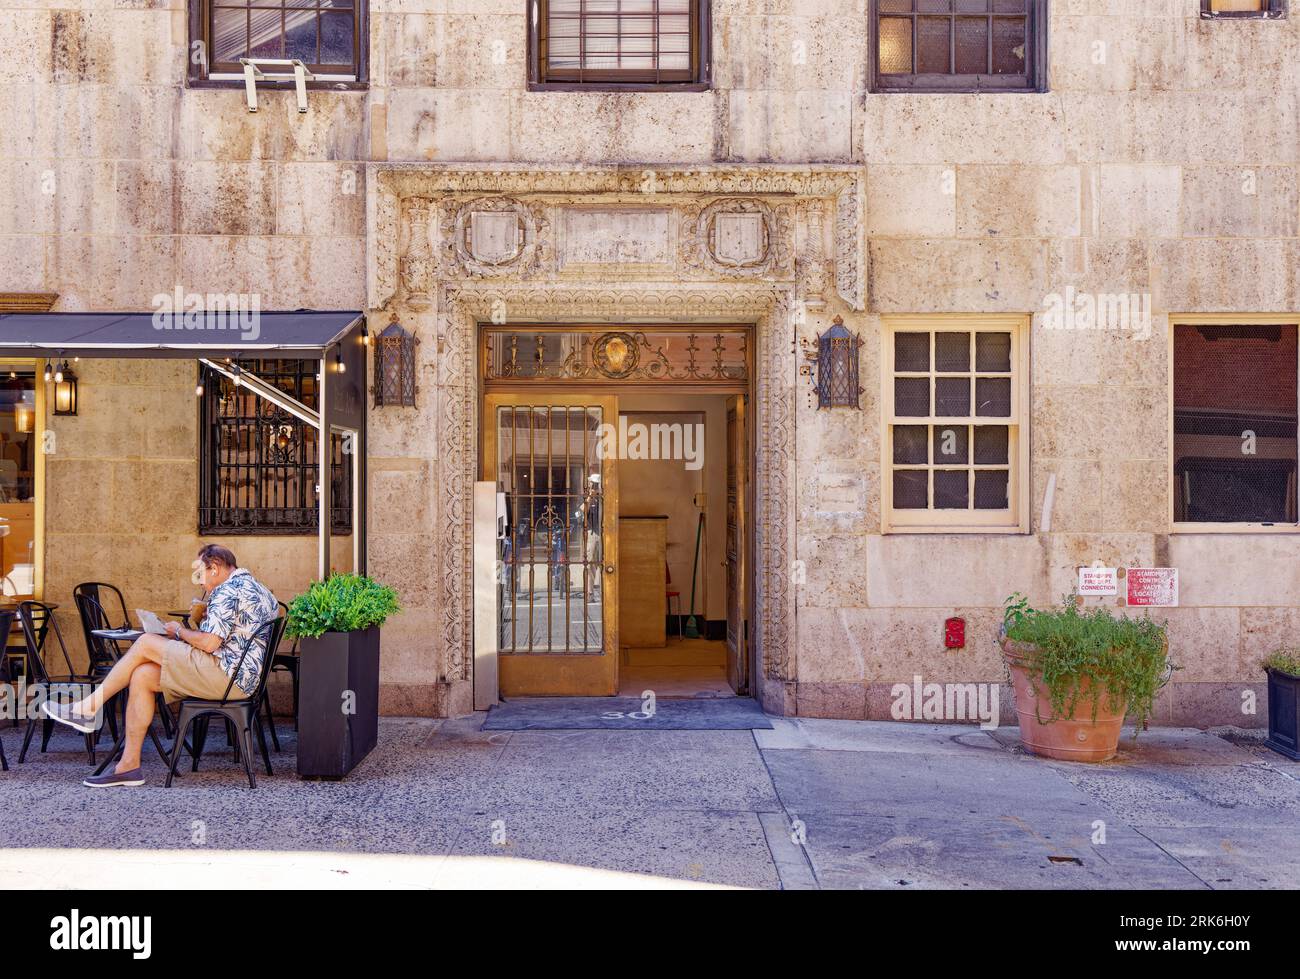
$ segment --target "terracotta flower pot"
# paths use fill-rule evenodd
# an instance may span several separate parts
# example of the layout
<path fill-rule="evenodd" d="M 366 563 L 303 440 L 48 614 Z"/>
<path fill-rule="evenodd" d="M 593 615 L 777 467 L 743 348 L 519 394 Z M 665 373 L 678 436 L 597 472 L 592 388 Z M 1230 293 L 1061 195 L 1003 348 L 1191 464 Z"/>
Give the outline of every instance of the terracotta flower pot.
<path fill-rule="evenodd" d="M 1103 762 L 1116 756 L 1124 716 L 1124 707 L 1111 704 L 1109 696 L 1103 691 L 1093 716 L 1092 682 L 1085 677 L 1080 683 L 1080 694 L 1071 717 L 1052 719 L 1052 708 L 1046 687 L 1028 664 L 1036 648 L 1030 644 L 1015 642 L 1002 635 L 1000 644 L 1012 676 L 1021 740 L 1027 750 L 1036 755 L 1061 760 L 1081 762 Z"/>

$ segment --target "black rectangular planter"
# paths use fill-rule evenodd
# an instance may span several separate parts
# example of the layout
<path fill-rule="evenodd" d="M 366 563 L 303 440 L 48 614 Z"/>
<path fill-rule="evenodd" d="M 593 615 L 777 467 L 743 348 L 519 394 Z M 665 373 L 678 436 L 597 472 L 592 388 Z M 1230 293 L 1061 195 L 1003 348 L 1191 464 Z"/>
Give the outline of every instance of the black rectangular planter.
<path fill-rule="evenodd" d="M 1268 672 L 1268 736 L 1265 745 L 1290 759 L 1300 761 L 1300 678 L 1271 669 Z"/>
<path fill-rule="evenodd" d="M 380 645 L 380 628 L 373 627 L 363 631 L 327 633 L 319 638 L 302 638 L 301 644 L 297 763 L 298 774 L 305 778 L 341 779 L 364 759 L 377 743 Z"/>

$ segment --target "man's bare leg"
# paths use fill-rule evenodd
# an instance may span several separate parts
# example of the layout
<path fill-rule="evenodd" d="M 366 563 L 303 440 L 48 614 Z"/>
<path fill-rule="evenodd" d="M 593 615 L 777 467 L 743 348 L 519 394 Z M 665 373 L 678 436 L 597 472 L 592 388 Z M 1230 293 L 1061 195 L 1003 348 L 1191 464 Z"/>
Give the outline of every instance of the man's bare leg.
<path fill-rule="evenodd" d="M 81 718 L 92 717 L 101 710 L 108 699 L 127 687 L 131 682 L 133 675 L 142 665 L 151 664 L 156 665 L 161 664 L 167 637 L 154 634 L 147 634 L 139 638 L 116 664 L 98 687 L 87 697 L 70 705 L 70 713 Z"/>
<path fill-rule="evenodd" d="M 154 662 L 144 662 L 131 673 L 126 718 L 126 732 L 123 753 L 114 771 L 118 773 L 129 772 L 141 767 L 141 754 L 143 741 L 155 714 L 156 694 L 161 691 L 161 666 Z"/>

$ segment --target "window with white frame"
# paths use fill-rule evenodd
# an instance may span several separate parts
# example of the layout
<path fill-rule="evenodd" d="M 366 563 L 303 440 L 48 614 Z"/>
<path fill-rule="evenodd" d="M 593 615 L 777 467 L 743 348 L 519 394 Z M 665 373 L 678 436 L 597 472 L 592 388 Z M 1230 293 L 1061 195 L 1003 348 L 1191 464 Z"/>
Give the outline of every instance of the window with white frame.
<path fill-rule="evenodd" d="M 885 531 L 1028 532 L 1028 318 L 1012 316 L 974 317 L 930 317 L 889 318 L 884 329 L 883 523 Z"/>
<path fill-rule="evenodd" d="M 1189 322 L 1176 320 L 1172 328 L 1172 488 L 1173 522 L 1181 530 L 1297 529 L 1297 462 L 1300 446 L 1300 363 L 1297 323 L 1254 318 L 1247 322 L 1233 322 L 1227 317 L 1203 317 Z"/>

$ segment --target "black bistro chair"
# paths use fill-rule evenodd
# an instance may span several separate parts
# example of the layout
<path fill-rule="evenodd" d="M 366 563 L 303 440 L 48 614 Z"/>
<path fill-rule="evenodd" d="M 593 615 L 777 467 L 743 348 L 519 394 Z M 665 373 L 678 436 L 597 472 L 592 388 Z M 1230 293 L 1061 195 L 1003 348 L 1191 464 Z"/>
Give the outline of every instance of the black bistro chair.
<path fill-rule="evenodd" d="M 92 685 L 99 679 L 93 675 L 76 673 L 59 627 L 51 608 L 43 603 L 29 600 L 19 604 L 18 615 L 27 645 L 26 675 L 29 684 L 41 683 L 50 697 L 59 687 Z M 59 647 L 67 672 L 63 674 L 52 674 L 45 663 L 45 653 L 49 650 L 51 634 L 47 633 L 44 647 L 37 641 L 41 621 L 52 631 L 52 638 Z M 18 760 L 21 765 L 24 761 L 35 731 L 36 717 L 33 711 L 28 717 L 26 731 Z M 56 723 L 51 718 L 42 715 L 42 738 L 40 752 L 45 753 Z M 97 734 L 86 733 L 84 737 L 86 750 L 91 764 L 95 765 L 95 746 Z"/>
<path fill-rule="evenodd" d="M 88 671 L 91 675 L 103 679 L 121 657 L 123 651 L 119 643 L 124 642 L 93 635 L 94 630 L 132 628 L 120 591 L 113 586 L 100 583 L 83 583 L 74 588 L 74 598 L 78 611 L 90 664 Z M 118 709 L 122 711 L 122 723 L 124 727 L 126 698 L 123 691 L 112 698 L 111 706 L 106 704 L 106 716 L 112 736 L 116 738 Z M 156 695 L 156 709 L 162 723 L 164 734 L 169 737 L 173 734 L 172 716 L 161 693 Z M 108 594 L 116 595 L 121 617 L 117 624 L 112 620 L 101 601 Z"/>
<path fill-rule="evenodd" d="M 287 652 L 277 649 L 272 659 L 272 669 L 290 673 L 292 684 L 292 704 L 294 731 L 298 726 L 299 684 L 299 670 L 300 660 L 298 639 L 295 635 L 290 648 Z M 274 718 L 267 691 L 264 709 L 271 730 L 273 743 L 276 751 L 281 751 L 275 729 Z M 288 607 L 283 601 L 277 601 L 286 621 L 288 614 Z"/>
<path fill-rule="evenodd" d="M 192 771 L 197 771 L 210 718 L 220 717 L 233 726 L 238 735 L 235 747 L 237 757 L 242 759 L 251 789 L 256 787 L 253 765 L 252 730 L 256 731 L 267 775 L 273 774 L 262 725 L 262 713 L 267 682 L 270 676 L 273 652 L 277 647 L 285 626 L 285 618 L 280 616 L 261 625 L 246 643 L 233 673 L 237 675 L 254 642 L 261 637 L 266 643 L 262 667 L 255 690 L 246 698 L 231 700 L 230 695 L 234 685 L 233 674 L 220 701 L 185 698 L 180 701 L 176 733 L 165 787 L 170 787 L 175 774 L 186 734 L 195 726 L 189 747 L 192 758 Z"/>
<path fill-rule="evenodd" d="M 73 596 L 79 615 L 83 631 L 83 635 L 90 662 L 89 673 L 106 676 L 120 656 L 121 651 L 114 641 L 93 636 L 91 630 L 130 628 L 130 621 L 122 592 L 113 585 L 100 582 L 83 582 L 74 587 Z"/>
<path fill-rule="evenodd" d="M 13 622 L 16 616 L 16 611 L 12 609 L 0 609 L 0 638 L 0 650 L 6 649 Z M 11 681 L 9 670 L 9 659 L 7 655 L 0 655 L 0 685 L 7 684 Z M 0 740 L 0 771 L 8 771 L 9 768 L 5 754 L 2 740 Z M 15 709 L 14 716 L 16 725 L 17 712 Z M 16 698 L 16 689 L 13 694 Z"/>

